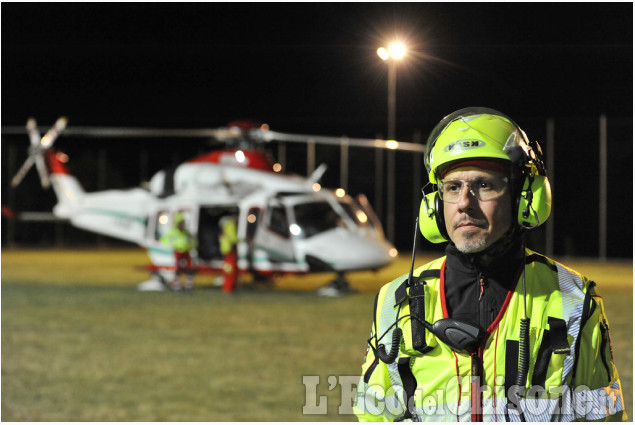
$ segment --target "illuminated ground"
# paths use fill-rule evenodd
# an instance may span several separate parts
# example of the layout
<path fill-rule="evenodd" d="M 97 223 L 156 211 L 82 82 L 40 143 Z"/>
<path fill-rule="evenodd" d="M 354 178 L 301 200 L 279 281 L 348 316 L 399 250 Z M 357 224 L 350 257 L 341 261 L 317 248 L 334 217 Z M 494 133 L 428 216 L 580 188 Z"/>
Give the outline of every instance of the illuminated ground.
<path fill-rule="evenodd" d="M 353 420 L 353 416 L 339 415 L 340 387 L 329 390 L 329 377 L 358 375 L 366 346 L 374 294 L 384 282 L 409 270 L 408 257 L 377 273 L 367 272 L 350 275 L 350 282 L 360 293 L 339 299 L 318 298 L 313 291 L 326 283 L 332 275 L 278 278 L 274 288 L 244 287 L 231 297 L 212 287 L 212 277 L 198 277 L 198 291 L 188 296 L 137 291 L 134 286 L 148 277 L 138 266 L 146 263 L 144 251 L 134 249 L 115 251 L 2 251 L 2 421 L 316 421 Z M 598 282 L 610 320 L 615 354 L 630 414 L 632 394 L 632 263 L 565 262 Z M 320 376 L 316 396 L 326 396 L 326 415 L 303 415 L 302 407 L 308 401 L 302 376 Z M 426 256 L 420 255 L 417 263 L 425 261 Z"/>

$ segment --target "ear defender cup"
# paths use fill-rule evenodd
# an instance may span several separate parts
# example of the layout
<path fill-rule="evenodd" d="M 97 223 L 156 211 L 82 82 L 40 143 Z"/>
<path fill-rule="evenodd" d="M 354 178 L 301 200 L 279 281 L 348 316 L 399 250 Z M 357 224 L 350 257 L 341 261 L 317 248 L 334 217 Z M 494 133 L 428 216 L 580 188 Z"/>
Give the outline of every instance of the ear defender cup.
<path fill-rule="evenodd" d="M 550 183 L 546 176 L 536 175 L 525 178 L 517 203 L 518 207 L 517 212 L 517 218 L 519 226 L 529 229 L 537 227 L 544 223 L 548 218 L 551 212 L 552 198 Z"/>
<path fill-rule="evenodd" d="M 419 218 L 419 227 L 422 234 L 427 240 L 433 243 L 440 243 L 449 241 L 449 238 L 445 224 L 443 209 L 443 203 L 437 191 L 424 195 L 420 205 Z"/>

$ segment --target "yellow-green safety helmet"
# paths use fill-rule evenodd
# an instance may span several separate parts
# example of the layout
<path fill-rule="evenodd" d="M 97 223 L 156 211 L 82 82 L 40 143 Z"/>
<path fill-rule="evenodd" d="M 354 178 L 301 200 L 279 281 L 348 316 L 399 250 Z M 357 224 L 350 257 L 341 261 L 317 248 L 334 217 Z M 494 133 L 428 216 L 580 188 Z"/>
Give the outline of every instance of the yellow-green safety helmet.
<path fill-rule="evenodd" d="M 481 107 L 473 107 L 459 110 L 445 117 L 432 131 L 427 141 L 425 157 L 425 163 L 430 183 L 437 184 L 442 172 L 449 165 L 468 160 L 489 160 L 510 162 L 521 169 L 525 164 L 523 149 L 528 148 L 530 144 L 524 132 L 507 116 L 493 109 Z"/>
<path fill-rule="evenodd" d="M 551 189 L 548 181 L 540 147 L 537 142 L 530 142 L 523 130 L 508 116 L 491 108 L 479 107 L 471 107 L 459 110 L 443 118 L 432 131 L 427 141 L 424 161 L 430 183 L 439 184 L 444 170 L 451 166 L 466 162 L 483 161 L 492 161 L 510 165 L 510 176 L 520 174 L 523 181 L 516 199 L 516 209 L 514 213 L 520 226 L 526 228 L 534 228 L 545 222 L 551 212 Z M 424 196 L 420 210 L 420 228 L 424 236 L 433 243 L 442 242 L 448 239 L 442 215 L 442 203 L 436 191 Z"/>

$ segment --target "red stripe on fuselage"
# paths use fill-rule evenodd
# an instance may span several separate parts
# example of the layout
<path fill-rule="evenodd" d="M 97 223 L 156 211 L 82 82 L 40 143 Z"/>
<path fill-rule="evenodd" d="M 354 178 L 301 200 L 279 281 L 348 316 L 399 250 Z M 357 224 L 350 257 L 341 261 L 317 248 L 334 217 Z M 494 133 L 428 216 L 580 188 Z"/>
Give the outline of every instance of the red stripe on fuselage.
<path fill-rule="evenodd" d="M 58 158 L 58 152 L 51 149 L 51 150 L 46 151 L 45 155 L 49 170 L 51 174 L 58 174 L 71 175 L 66 167 Z"/>
<path fill-rule="evenodd" d="M 208 162 L 211 163 L 229 165 L 244 168 L 248 168 L 266 171 L 272 171 L 273 167 L 273 163 L 265 153 L 247 150 L 233 149 L 235 150 L 225 150 L 215 151 L 208 153 L 187 161 L 187 162 L 192 163 Z M 240 152 L 237 157 L 238 150 Z"/>

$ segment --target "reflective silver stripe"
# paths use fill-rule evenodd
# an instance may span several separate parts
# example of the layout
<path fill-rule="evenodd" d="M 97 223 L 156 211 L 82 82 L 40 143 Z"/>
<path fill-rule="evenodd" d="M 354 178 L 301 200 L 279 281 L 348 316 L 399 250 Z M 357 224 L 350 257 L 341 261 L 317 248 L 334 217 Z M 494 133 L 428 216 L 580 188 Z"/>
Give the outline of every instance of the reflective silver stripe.
<path fill-rule="evenodd" d="M 560 398 L 555 399 L 521 399 L 520 404 L 526 421 L 537 422 L 559 421 L 559 418 L 555 415 L 558 409 Z"/>
<path fill-rule="evenodd" d="M 380 310 L 379 320 L 377 332 L 377 338 L 381 337 L 390 327 L 396 320 L 395 298 L 394 294 L 396 289 L 405 278 L 405 275 L 394 280 L 387 286 L 381 306 L 378 306 Z M 403 388 L 403 384 L 398 371 L 398 364 L 395 360 L 393 363 L 386 365 L 389 373 L 389 377 L 393 388 Z M 392 332 L 388 332 L 382 339 L 377 342 L 378 345 L 382 343 L 385 345 L 386 352 L 390 352 L 392 345 Z M 406 412 L 406 407 L 403 403 L 403 396 L 396 401 L 402 406 L 402 412 Z"/>
<path fill-rule="evenodd" d="M 605 388 L 601 388 L 593 390 L 587 390 L 576 392 L 572 395 L 572 391 L 567 391 L 562 397 L 563 401 L 561 415 L 559 415 L 559 420 L 566 421 L 571 421 L 582 418 L 586 420 L 598 420 L 614 414 L 623 411 L 623 403 L 621 398 L 618 393 L 614 399 L 608 394 Z M 609 388 L 619 390 L 619 384 L 616 382 Z"/>
<path fill-rule="evenodd" d="M 567 324 L 567 331 L 573 338 L 570 348 L 570 353 L 564 360 L 563 366 L 562 383 L 564 384 L 567 377 L 572 369 L 575 357 L 575 349 L 580 330 L 581 319 L 585 295 L 584 290 L 584 283 L 580 276 L 574 273 L 560 264 L 555 262 L 557 269 L 559 286 L 562 296 L 562 310 L 563 318 Z"/>

